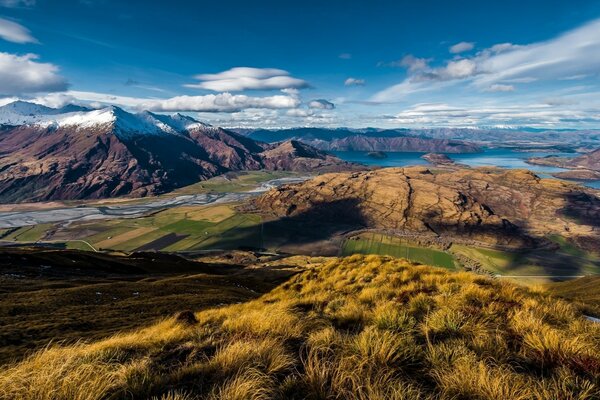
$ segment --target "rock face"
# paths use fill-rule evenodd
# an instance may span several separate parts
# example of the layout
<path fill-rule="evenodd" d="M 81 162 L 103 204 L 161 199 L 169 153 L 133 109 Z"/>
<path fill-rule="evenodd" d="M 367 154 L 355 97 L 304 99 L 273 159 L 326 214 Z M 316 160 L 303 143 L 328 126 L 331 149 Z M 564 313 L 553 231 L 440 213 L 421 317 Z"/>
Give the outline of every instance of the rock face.
<path fill-rule="evenodd" d="M 127 195 L 136 197 L 158 194 L 230 171 L 269 169 L 310 171 L 342 169 L 349 164 L 308 146 L 290 142 L 276 145 L 259 142 L 219 128 L 209 126 L 182 115 L 167 116 L 149 113 L 131 114 L 115 107 L 91 111 L 87 110 L 63 113 L 53 109 L 35 109 L 49 114 L 30 114 L 31 107 L 24 103 L 1 111 L 9 122 L 18 122 L 22 125 L 0 125 L 0 202 L 11 202 L 101 198 Z"/>
<path fill-rule="evenodd" d="M 426 167 L 391 168 L 359 173 L 326 174 L 300 184 L 284 186 L 270 191 L 254 201 L 254 206 L 277 217 L 318 218 L 322 221 L 352 221 L 365 227 L 396 231 L 441 235 L 487 243 L 526 248 L 540 242 L 535 240 L 553 232 L 587 239 L 591 247 L 596 247 L 596 230 L 600 225 L 600 200 L 592 193 L 581 187 L 563 182 L 539 178 L 531 172 L 523 170 L 469 169 L 432 173 Z"/>
<path fill-rule="evenodd" d="M 464 141 L 445 139 L 424 138 L 408 134 L 402 131 L 391 130 L 387 131 L 368 131 L 364 132 L 345 129 L 301 128 L 288 129 L 272 131 L 266 130 L 259 130 L 244 132 L 246 136 L 259 140 L 269 142 L 278 142 L 284 140 L 298 140 L 325 151 L 357 151 L 380 152 L 433 152 L 456 153 L 471 153 L 481 151 L 480 147 L 475 144 Z"/>

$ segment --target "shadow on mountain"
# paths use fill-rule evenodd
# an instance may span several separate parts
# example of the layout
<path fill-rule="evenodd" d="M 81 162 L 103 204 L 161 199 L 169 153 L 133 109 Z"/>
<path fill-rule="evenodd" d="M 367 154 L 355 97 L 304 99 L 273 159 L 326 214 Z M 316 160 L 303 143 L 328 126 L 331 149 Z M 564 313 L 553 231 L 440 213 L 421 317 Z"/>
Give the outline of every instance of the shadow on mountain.
<path fill-rule="evenodd" d="M 278 247 L 289 244 L 296 246 L 303 246 L 329 240 L 342 233 L 367 227 L 366 221 L 358 207 L 358 201 L 354 199 L 346 199 L 333 202 L 316 203 L 306 211 L 295 214 L 296 205 L 289 205 L 288 216 L 265 222 L 260 225 L 232 229 L 224 234 L 215 242 L 211 242 L 211 248 L 226 249 L 263 249 L 267 247 Z"/>
<path fill-rule="evenodd" d="M 600 199 L 588 193 L 582 192 L 573 192 L 565 194 L 566 205 L 558 211 L 559 214 L 570 219 L 574 220 L 579 224 L 596 227 L 600 227 Z"/>

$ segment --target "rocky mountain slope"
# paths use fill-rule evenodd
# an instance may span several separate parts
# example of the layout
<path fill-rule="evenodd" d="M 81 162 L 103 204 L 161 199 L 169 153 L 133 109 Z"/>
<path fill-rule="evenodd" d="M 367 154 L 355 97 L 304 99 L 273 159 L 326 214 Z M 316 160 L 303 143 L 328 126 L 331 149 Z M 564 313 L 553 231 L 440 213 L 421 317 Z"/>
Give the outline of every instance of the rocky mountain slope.
<path fill-rule="evenodd" d="M 40 201 L 62 199 L 82 199 L 121 196 L 147 196 L 161 193 L 230 171 L 268 169 L 297 170 L 333 170 L 343 168 L 349 165 L 323 152 L 293 142 L 275 145 L 263 143 L 219 128 L 210 126 L 180 114 L 169 116 L 143 112 L 134 115 L 114 106 L 94 111 L 72 107 L 65 109 L 54 109 L 24 102 L 16 102 L 0 108 L 0 202 Z"/>
<path fill-rule="evenodd" d="M 572 238 L 584 247 L 599 250 L 600 242 L 597 230 L 600 225 L 600 199 L 592 192 L 579 186 L 548 179 L 542 179 L 526 170 L 462 169 L 433 172 L 423 167 L 381 169 L 370 172 L 326 174 L 300 184 L 279 187 L 254 200 L 253 206 L 265 212 L 269 212 L 280 218 L 311 218 L 323 221 L 352 221 L 368 228 L 428 235 L 441 235 L 464 240 L 516 247 L 526 247 L 539 244 L 546 235 L 556 233 Z"/>
<path fill-rule="evenodd" d="M 245 135 L 254 139 L 269 142 L 276 142 L 289 139 L 301 141 L 322 150 L 333 151 L 380 151 L 403 152 L 432 152 L 455 153 L 467 153 L 478 152 L 482 149 L 470 142 L 445 139 L 424 138 L 412 135 L 402 130 L 358 130 L 314 128 L 293 128 L 273 131 L 265 130 L 244 131 Z"/>

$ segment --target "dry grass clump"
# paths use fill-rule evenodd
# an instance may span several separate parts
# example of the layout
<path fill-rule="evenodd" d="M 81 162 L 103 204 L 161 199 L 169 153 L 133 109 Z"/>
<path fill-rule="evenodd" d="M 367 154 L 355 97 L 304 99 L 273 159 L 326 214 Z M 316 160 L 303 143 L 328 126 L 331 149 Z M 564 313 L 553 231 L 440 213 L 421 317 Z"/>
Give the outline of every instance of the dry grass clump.
<path fill-rule="evenodd" d="M 184 323 L 171 319 L 146 329 L 90 344 L 50 348 L 0 373 L 0 399 L 95 399 L 150 398 L 166 400 L 217 399 L 486 399 L 600 399 L 600 325 L 585 320 L 571 304 L 541 293 L 468 273 L 452 273 L 430 267 L 413 265 L 404 260 L 375 256 L 354 256 L 324 263 L 296 276 L 266 295 L 247 303 L 204 311 L 195 315 L 197 323 Z"/>

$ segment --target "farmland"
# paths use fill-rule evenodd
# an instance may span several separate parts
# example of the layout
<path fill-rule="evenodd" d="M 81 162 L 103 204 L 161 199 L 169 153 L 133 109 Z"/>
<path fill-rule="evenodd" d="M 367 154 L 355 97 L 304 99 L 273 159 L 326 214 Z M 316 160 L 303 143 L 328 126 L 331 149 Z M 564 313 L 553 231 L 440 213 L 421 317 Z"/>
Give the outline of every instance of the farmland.
<path fill-rule="evenodd" d="M 452 270 L 456 268 L 456 264 L 452 255 L 443 251 L 429 248 L 416 246 L 404 239 L 389 236 L 377 233 L 363 233 L 352 237 L 343 244 L 342 255 L 363 254 L 370 254 L 387 255 L 399 258 L 405 258 L 414 262 L 442 267 Z"/>

